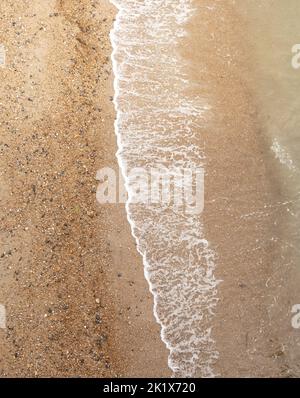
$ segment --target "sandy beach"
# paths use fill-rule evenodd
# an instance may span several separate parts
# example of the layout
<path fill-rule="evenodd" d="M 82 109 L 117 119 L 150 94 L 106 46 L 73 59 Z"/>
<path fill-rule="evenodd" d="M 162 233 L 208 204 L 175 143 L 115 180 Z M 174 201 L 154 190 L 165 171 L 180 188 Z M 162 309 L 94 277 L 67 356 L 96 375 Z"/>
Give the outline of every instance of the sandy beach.
<path fill-rule="evenodd" d="M 108 1 L 52 0 L 43 1 L 28 0 L 21 2 L 1 1 L 1 24 L 0 41 L 6 48 L 6 65 L 1 70 L 1 236 L 0 303 L 6 306 L 7 318 L 7 330 L 0 329 L 0 376 L 48 377 L 161 376 L 170 374 L 167 365 L 167 351 L 160 340 L 159 329 L 153 317 L 152 302 L 144 276 L 140 257 L 136 253 L 123 206 L 101 206 L 96 202 L 97 170 L 107 166 L 117 168 L 115 155 L 116 147 L 113 124 L 115 116 L 112 101 L 113 93 L 109 35 L 116 11 Z"/>
<path fill-rule="evenodd" d="M 116 150 L 114 94 L 110 34 L 116 15 L 116 8 L 107 0 L 25 0 L 21 2 L 2 0 L 0 7 L 0 42 L 6 50 L 6 62 L 0 69 L 0 196 L 1 214 L 0 237 L 0 304 L 6 309 L 6 328 L 0 328 L 0 377 L 171 377 L 172 372 L 168 365 L 169 352 L 161 338 L 161 328 L 153 315 L 153 298 L 144 274 L 144 265 L 131 232 L 124 204 L 102 205 L 96 199 L 98 170 L 107 166 L 119 173 Z M 216 254 L 215 278 L 220 281 L 213 318 L 205 313 L 203 322 L 195 328 L 209 327 L 218 355 L 213 364 L 214 375 L 225 377 L 294 377 L 299 375 L 299 351 L 296 332 L 291 325 L 291 306 L 296 303 L 300 274 L 289 258 L 290 252 L 276 243 L 288 239 L 287 196 L 280 181 L 280 165 L 270 152 L 271 143 L 263 132 L 265 128 L 255 85 L 255 62 L 246 22 L 233 1 L 194 0 L 196 11 L 187 26 L 188 36 L 182 35 L 180 50 L 190 83 L 187 98 L 201 98 L 208 103 L 206 119 L 198 118 L 195 143 L 205 154 L 205 208 L 199 219 L 203 223 L 204 235 Z M 148 257 L 156 259 L 163 253 L 154 235 L 149 238 L 159 249 Z M 169 285 L 165 283 L 161 303 L 169 304 Z M 176 318 L 177 310 L 169 316 L 160 309 L 166 320 Z M 180 343 L 182 336 L 169 336 Z M 177 259 L 185 251 L 178 247 Z M 185 146 L 187 138 L 175 144 Z M 179 271 L 187 264 L 177 263 Z M 187 277 L 183 283 L 194 285 Z M 144 104 L 143 97 L 137 104 Z"/>

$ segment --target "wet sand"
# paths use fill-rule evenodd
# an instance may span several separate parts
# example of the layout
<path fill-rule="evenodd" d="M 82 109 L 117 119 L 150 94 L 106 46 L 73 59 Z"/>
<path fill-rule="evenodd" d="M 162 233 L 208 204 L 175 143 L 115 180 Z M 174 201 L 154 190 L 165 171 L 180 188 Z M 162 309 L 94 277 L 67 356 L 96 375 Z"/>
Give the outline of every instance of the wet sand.
<path fill-rule="evenodd" d="M 51 377 L 85 376 L 89 377 L 144 376 L 169 376 L 166 349 L 160 340 L 159 329 L 153 317 L 151 296 L 144 278 L 141 259 L 136 253 L 123 206 L 101 206 L 96 201 L 97 182 L 95 178 L 97 170 L 105 166 L 117 168 L 115 156 L 116 146 L 113 124 L 115 115 L 112 102 L 113 93 L 109 35 L 116 10 L 107 2 L 77 0 L 46 1 L 28 0 L 21 2 L 2 1 L 0 8 L 1 31 L 0 39 L 7 51 L 6 67 L 1 70 L 1 190 L 0 303 L 7 307 L 7 329 L 0 329 L 0 376 Z"/>

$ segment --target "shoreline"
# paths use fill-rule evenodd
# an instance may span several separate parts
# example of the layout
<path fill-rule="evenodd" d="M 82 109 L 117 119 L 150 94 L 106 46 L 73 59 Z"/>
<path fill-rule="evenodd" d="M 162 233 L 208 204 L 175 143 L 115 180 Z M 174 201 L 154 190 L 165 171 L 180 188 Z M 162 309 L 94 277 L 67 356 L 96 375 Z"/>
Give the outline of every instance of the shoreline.
<path fill-rule="evenodd" d="M 118 296 L 119 303 L 118 307 L 124 308 L 124 312 L 127 312 L 128 321 L 124 331 L 124 319 L 120 318 L 119 323 L 117 321 L 117 329 L 125 345 L 124 354 L 124 361 L 127 361 L 127 372 L 134 377 L 170 377 L 172 373 L 168 365 L 168 358 L 169 352 L 165 344 L 161 338 L 161 328 L 154 314 L 154 298 L 150 290 L 149 282 L 147 280 L 144 261 L 142 254 L 137 250 L 137 240 L 133 233 L 133 226 L 128 215 L 127 203 L 120 210 L 114 211 L 108 217 L 120 217 L 121 211 L 121 224 L 124 224 L 124 228 L 127 233 L 121 240 L 122 244 L 119 244 L 119 240 L 115 231 L 112 231 L 112 236 L 111 243 L 118 255 L 114 257 L 114 265 L 118 271 L 118 264 L 125 258 L 129 258 L 129 264 L 125 267 L 124 274 L 123 290 L 126 291 L 126 285 L 130 285 L 132 292 L 127 298 L 122 294 Z M 120 175 L 124 172 L 121 166 L 121 159 L 118 155 L 117 151 L 121 149 L 118 141 L 120 137 L 116 125 L 117 116 L 116 114 L 115 127 L 115 134 L 116 156 L 115 161 L 118 165 L 118 171 Z M 135 347 L 128 351 L 132 334 L 136 335 Z M 118 86 L 118 76 L 114 76 L 114 91 L 116 91 Z M 112 52 L 111 58 L 113 67 L 113 59 L 114 53 Z M 141 334 L 137 334 L 137 330 L 141 330 Z M 117 109 L 117 105 L 114 100 L 115 109 Z M 135 322 L 131 321 L 135 316 Z M 114 8 L 118 11 L 117 7 Z M 133 264 L 131 264 L 133 258 Z"/>
<path fill-rule="evenodd" d="M 136 243 L 132 233 L 125 206 L 121 204 L 117 205 L 107 205 L 106 216 L 108 223 L 108 239 L 112 252 L 111 270 L 107 272 L 110 283 L 113 288 L 117 311 L 114 326 L 115 339 L 118 343 L 118 349 L 124 377 L 171 377 L 171 371 L 168 367 L 168 351 L 160 337 L 160 327 L 155 319 L 153 311 L 153 297 L 144 273 L 144 266 L 142 257 L 137 250 Z M 114 170 L 121 174 L 116 155 L 118 148 L 116 131 L 109 137 L 111 148 L 106 166 L 110 164 Z M 112 80 L 110 83 L 112 97 L 114 93 L 113 82 L 115 78 L 112 71 Z M 117 16 L 117 8 L 111 4 L 110 0 L 106 0 L 111 8 L 112 6 Z M 114 108 L 114 119 L 116 117 Z"/>
<path fill-rule="evenodd" d="M 95 196 L 98 183 L 95 177 L 98 169 L 111 165 L 116 168 L 116 144 L 113 129 L 114 111 L 111 99 L 113 92 L 110 60 L 111 50 L 109 35 L 116 9 L 107 1 L 99 6 L 93 1 L 88 5 L 79 0 L 49 0 L 42 5 L 36 0 L 27 1 L 20 4 L 2 3 L 1 21 L 3 28 L 1 39 L 7 50 L 6 66 L 1 71 L 3 77 L 1 85 L 3 95 L 1 128 L 2 132 L 1 183 L 2 225 L 0 303 L 5 304 L 7 313 L 7 329 L 0 330 L 0 373 L 2 377 L 127 377 L 168 375 L 165 349 L 159 338 L 159 330 L 153 317 L 151 297 L 144 279 L 141 260 L 136 253 L 124 210 L 121 206 L 111 208 L 98 205 Z"/>

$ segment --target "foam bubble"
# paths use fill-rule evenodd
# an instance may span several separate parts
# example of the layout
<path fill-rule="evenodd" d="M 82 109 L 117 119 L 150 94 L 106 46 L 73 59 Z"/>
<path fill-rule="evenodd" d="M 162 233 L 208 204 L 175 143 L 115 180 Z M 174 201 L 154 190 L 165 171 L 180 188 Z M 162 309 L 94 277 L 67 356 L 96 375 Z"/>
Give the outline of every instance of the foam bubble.
<path fill-rule="evenodd" d="M 278 159 L 281 164 L 285 165 L 288 169 L 292 171 L 296 171 L 296 167 L 294 166 L 293 161 L 288 152 L 280 145 L 278 140 L 275 138 L 273 141 L 271 148 L 274 153 L 276 158 Z"/>
<path fill-rule="evenodd" d="M 117 156 L 124 178 L 129 197 L 126 207 L 128 219 L 140 253 L 143 257 L 145 275 L 154 298 L 154 314 L 161 327 L 161 336 L 170 352 L 169 365 L 175 376 L 188 377 L 196 376 L 209 377 L 214 376 L 213 365 L 218 355 L 212 335 L 211 324 L 217 300 L 217 281 L 214 276 L 216 255 L 204 235 L 202 221 L 200 215 L 190 215 L 172 205 L 166 206 L 139 204 L 132 203 L 130 194 L 132 187 L 126 170 L 138 167 L 146 169 L 156 168 L 162 165 L 172 168 L 182 167 L 194 169 L 205 166 L 205 154 L 195 137 L 195 131 L 199 132 L 199 120 L 207 118 L 210 106 L 203 98 L 190 97 L 186 94 L 189 84 L 183 61 L 178 52 L 178 42 L 186 33 L 185 24 L 193 13 L 192 0 L 111 0 L 118 8 L 118 14 L 111 35 L 115 93 L 114 102 L 117 113 L 115 128 L 118 144 Z"/>

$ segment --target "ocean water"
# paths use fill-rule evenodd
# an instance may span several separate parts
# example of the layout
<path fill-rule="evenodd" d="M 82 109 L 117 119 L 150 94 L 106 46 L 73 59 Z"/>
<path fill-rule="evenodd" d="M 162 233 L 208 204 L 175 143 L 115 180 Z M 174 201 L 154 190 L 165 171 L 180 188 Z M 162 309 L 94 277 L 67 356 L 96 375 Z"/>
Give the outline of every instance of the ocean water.
<path fill-rule="evenodd" d="M 299 24 L 300 12 L 300 3 L 296 0 L 288 0 L 284 2 L 279 0 L 249 0 L 247 1 L 235 1 L 237 9 L 247 23 L 245 27 L 250 45 L 249 50 L 253 64 L 253 79 L 250 83 L 259 105 L 261 119 L 265 133 L 271 144 L 271 148 L 275 156 L 281 164 L 282 168 L 293 181 L 293 185 L 297 185 L 296 191 L 299 191 L 300 149 L 300 103 L 299 99 L 300 81 L 300 68 L 299 57 L 295 55 L 300 52 Z M 292 184 L 286 181 L 287 186 Z"/>
<path fill-rule="evenodd" d="M 280 189 L 281 204 L 284 209 L 284 221 L 281 236 L 282 241 L 277 243 L 287 252 L 296 276 L 300 274 L 299 251 L 300 246 L 299 233 L 300 225 L 299 221 L 300 215 L 300 102 L 299 98 L 300 86 L 300 65 L 299 61 L 300 45 L 299 27 L 300 13 L 300 2 L 296 0 L 288 0 L 284 2 L 279 0 L 254 0 L 250 1 L 236 1 L 237 9 L 246 22 L 247 33 L 252 64 L 252 81 L 248 82 L 252 89 L 259 110 L 258 115 L 266 141 L 270 149 L 270 158 L 277 160 L 270 169 L 269 173 Z M 281 264 L 283 269 L 287 260 L 283 257 Z"/>
<path fill-rule="evenodd" d="M 270 295 L 274 295 L 273 304 L 277 310 L 269 313 L 273 329 L 279 330 L 280 339 L 285 355 L 289 359 L 288 374 L 299 377 L 299 331 L 291 328 L 290 323 L 292 307 L 300 302 L 299 286 L 300 276 L 300 127 L 300 65 L 299 61 L 300 39 L 299 31 L 300 9 L 300 2 L 296 0 L 251 0 L 235 2 L 238 11 L 245 22 L 245 27 L 249 50 L 251 65 L 251 72 L 247 82 L 257 103 L 257 114 L 266 143 L 269 148 L 269 175 L 276 189 L 277 200 L 273 205 L 275 223 L 277 227 L 276 241 L 278 256 L 274 260 L 274 273 L 279 277 L 276 285 L 270 285 Z"/>
<path fill-rule="evenodd" d="M 130 177 L 130 170 L 140 168 L 149 172 L 154 168 L 164 167 L 168 170 L 203 169 L 206 173 L 207 155 L 201 144 L 201 127 L 208 125 L 214 106 L 208 96 L 191 93 L 186 61 L 180 54 L 180 44 L 187 34 L 187 24 L 202 4 L 201 0 L 110 0 L 119 10 L 111 36 L 113 48 L 112 60 L 115 78 L 115 104 L 117 115 L 115 126 L 118 143 L 117 157 L 124 176 L 129 199 L 126 205 L 128 219 L 144 262 L 145 275 L 154 298 L 154 314 L 161 327 L 161 336 L 170 352 L 169 365 L 176 377 L 215 377 L 214 365 L 218 359 L 218 342 L 214 342 L 212 331 L 218 299 L 218 281 L 215 276 L 218 269 L 218 254 L 214 248 L 214 243 L 207 240 L 202 215 L 187 212 L 185 207 L 172 203 L 136 203 L 136 186 Z M 290 309 L 299 301 L 297 284 L 300 279 L 299 265 L 300 165 L 300 103 L 298 96 L 300 85 L 300 69 L 295 68 L 293 62 L 293 48 L 300 41 L 299 34 L 300 4 L 298 0 L 227 0 L 240 16 L 245 31 L 244 38 L 249 48 L 249 69 L 243 78 L 257 107 L 256 117 L 265 143 L 269 151 L 267 159 L 269 178 L 274 188 L 274 199 L 262 211 L 274 221 L 274 236 L 265 238 L 276 242 L 277 253 L 265 293 L 270 299 L 270 329 L 279 331 L 280 341 L 292 358 L 298 337 L 290 329 Z M 205 7 L 212 9 L 222 1 L 205 2 Z"/>
<path fill-rule="evenodd" d="M 170 352 L 169 365 L 175 376 L 187 377 L 196 375 L 206 377 L 213 376 L 213 364 L 218 355 L 211 334 L 211 321 L 217 301 L 217 281 L 214 276 L 216 254 L 204 236 L 201 214 L 193 214 L 173 201 L 168 204 L 135 203 L 136 188 L 130 177 L 130 169 L 141 168 L 146 171 L 163 167 L 169 170 L 187 170 L 205 169 L 205 153 L 197 143 L 196 133 L 199 123 L 204 123 L 211 105 L 203 98 L 187 95 L 189 81 L 185 71 L 185 62 L 178 50 L 179 41 L 186 35 L 185 25 L 193 13 L 193 1 L 187 0 L 112 0 L 119 11 L 111 35 L 113 50 L 112 56 L 115 79 L 115 103 L 117 118 L 115 126 L 119 149 L 117 155 L 124 177 L 129 197 L 126 207 L 129 221 L 144 263 L 145 274 L 154 298 L 154 314 L 161 327 L 161 336 Z"/>

